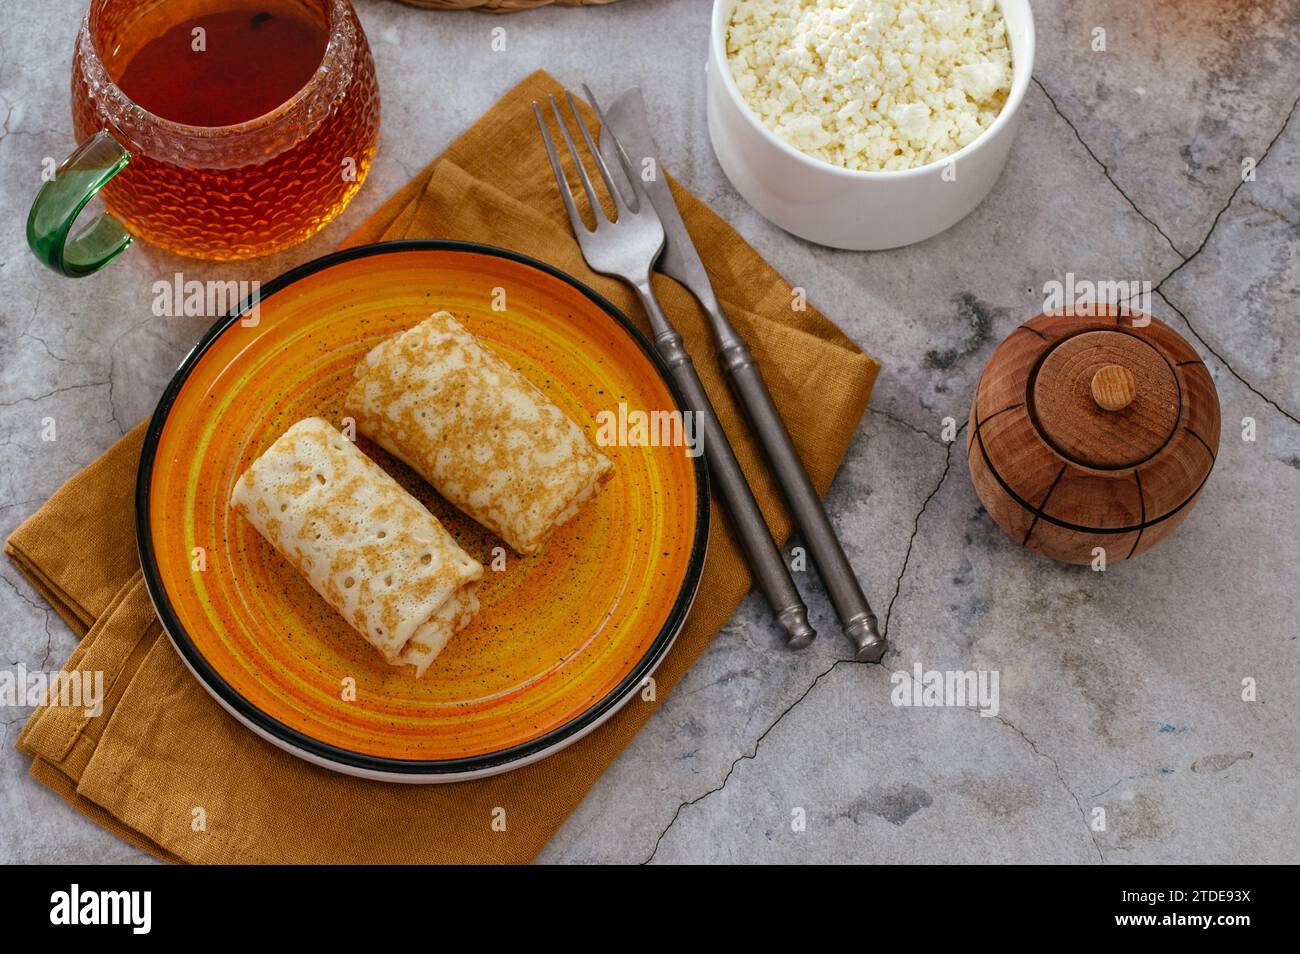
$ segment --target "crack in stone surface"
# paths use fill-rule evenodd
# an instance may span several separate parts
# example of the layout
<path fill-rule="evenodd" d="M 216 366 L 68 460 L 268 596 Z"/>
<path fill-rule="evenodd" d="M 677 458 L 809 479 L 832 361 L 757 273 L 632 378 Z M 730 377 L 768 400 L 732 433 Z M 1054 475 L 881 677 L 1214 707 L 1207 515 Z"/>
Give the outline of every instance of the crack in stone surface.
<path fill-rule="evenodd" d="M 28 331 L 23 331 L 18 336 L 20 339 L 25 338 L 33 340 L 40 344 L 48 357 L 57 362 L 63 364 L 86 364 L 84 362 L 73 359 L 66 358 L 55 353 L 44 338 Z"/>
<path fill-rule="evenodd" d="M 1106 178 L 1138 215 L 1154 228 L 1181 259 L 1177 265 L 1155 284 L 1153 291 L 1174 311 L 1181 317 L 1197 341 L 1218 360 L 1220 364 L 1249 390 L 1292 422 L 1300 424 L 1300 419 L 1283 408 L 1279 403 L 1262 392 L 1233 367 L 1221 354 L 1208 344 L 1184 312 L 1175 305 L 1163 291 L 1163 286 L 1175 275 L 1202 253 L 1215 233 L 1222 218 L 1232 206 L 1246 181 L 1240 178 L 1223 205 L 1214 216 L 1207 231 L 1196 249 L 1189 253 L 1184 253 L 1152 218 L 1142 210 L 1113 177 L 1109 169 L 1083 137 L 1079 130 L 1060 108 L 1051 94 L 1036 76 L 1033 81 L 1048 100 L 1054 111 L 1069 127 L 1082 147 L 1101 168 Z M 1300 105 L 1300 96 L 1293 102 L 1276 133 L 1267 144 L 1256 161 L 1256 169 L 1263 163 L 1286 130 Z"/>
<path fill-rule="evenodd" d="M 943 446 L 945 442 L 914 424 L 887 411 L 868 406 L 867 413 L 881 417 L 936 444 Z"/>
<path fill-rule="evenodd" d="M 114 375 L 116 366 L 115 352 L 110 352 L 108 379 L 108 388 L 107 403 L 111 422 L 116 425 L 121 435 L 125 436 L 126 428 L 119 419 L 115 401 Z"/>
<path fill-rule="evenodd" d="M 1046 760 L 1051 765 L 1060 784 L 1070 796 L 1078 809 L 1086 831 L 1097 854 L 1099 864 L 1105 864 L 1105 856 L 1095 834 L 1088 824 L 1088 816 L 1078 796 L 1066 780 L 1057 759 L 1043 750 L 1020 728 L 1000 714 L 992 715 L 995 720 L 1015 732 L 1029 747 L 1035 755 Z"/>
<path fill-rule="evenodd" d="M 48 398 L 71 391 L 110 386 L 110 381 L 94 381 L 80 384 L 76 384 L 59 387 L 39 395 L 19 398 L 9 401 L 0 402 L 0 407 L 11 408 L 26 403 L 38 403 Z"/>
<path fill-rule="evenodd" d="M 752 761 L 756 759 L 760 748 L 764 740 L 786 716 L 803 702 L 823 679 L 843 664 L 862 665 L 851 660 L 841 659 L 835 661 L 831 666 L 819 674 L 805 690 L 769 724 L 757 738 L 751 751 L 743 754 L 734 759 L 720 784 L 697 796 L 679 804 L 668 824 L 660 831 L 650 855 L 640 864 L 647 865 L 653 861 L 663 840 L 679 819 L 685 809 L 701 802 L 725 788 L 737 767 L 743 761 Z"/>
<path fill-rule="evenodd" d="M 895 603 L 900 593 L 903 579 L 909 565 L 913 547 L 919 532 L 920 521 L 930 502 L 938 493 L 945 483 L 951 468 L 951 451 L 969 422 L 963 422 L 952 441 L 947 443 L 944 468 L 937 483 L 924 500 L 914 519 L 914 525 L 899 573 L 896 578 L 894 589 L 887 607 L 881 635 L 888 641 L 890 620 Z"/>
<path fill-rule="evenodd" d="M 664 839 L 680 818 L 684 810 L 701 802 L 725 788 L 738 765 L 743 761 L 754 761 L 764 740 L 784 718 L 809 696 L 823 679 L 843 664 L 870 665 L 847 659 L 840 659 L 816 676 L 809 686 L 763 730 L 757 738 L 751 751 L 734 759 L 720 784 L 678 805 L 670 821 L 661 831 L 650 854 L 641 864 L 648 864 L 653 861 Z M 919 522 L 929 503 L 943 485 L 951 468 L 951 449 L 959 441 L 947 442 L 944 469 L 935 487 L 925 498 L 915 518 L 913 531 L 888 607 L 883 633 L 887 638 L 889 616 L 897 599 L 919 527 Z M 887 413 L 875 412 L 910 431 L 914 432 L 931 441 L 943 443 L 920 429 Z M 967 425 L 964 421 L 957 433 L 958 438 Z"/>
<path fill-rule="evenodd" d="M 39 603 L 28 596 L 10 579 L 4 575 L 0 575 L 0 583 L 4 583 L 19 599 L 26 603 L 34 609 L 44 614 L 48 614 L 50 607 L 46 604 Z"/>
<path fill-rule="evenodd" d="M 1227 200 L 1215 215 L 1208 230 L 1198 247 L 1190 254 L 1183 257 L 1183 261 L 1176 266 L 1156 284 L 1155 291 L 1159 293 L 1164 284 L 1193 260 L 1205 249 L 1215 232 L 1222 217 L 1232 206 L 1239 192 L 1246 185 L 1246 180 L 1239 178 Z M 1300 103 L 1300 96 L 1291 105 L 1277 132 L 1268 143 L 1256 161 L 1256 170 L 1266 160 L 1272 149 L 1287 129 Z"/>
<path fill-rule="evenodd" d="M 1134 781 L 1148 777 L 1143 775 L 1128 775 L 1120 778 L 1105 788 L 1098 792 L 1093 794 L 1090 798 L 1098 799 L 1108 794 L 1120 785 L 1129 781 Z"/>
<path fill-rule="evenodd" d="M 1184 311 L 1174 304 L 1164 290 L 1164 285 L 1206 248 L 1222 217 L 1232 206 L 1239 192 L 1245 184 L 1245 180 L 1240 180 L 1234 188 L 1227 201 L 1215 216 L 1210 228 L 1202 242 L 1194 252 L 1162 278 L 1154 287 L 1154 291 L 1167 306 L 1182 318 L 1189 330 L 1199 343 L 1204 348 L 1234 377 L 1250 391 L 1293 423 L 1300 424 L 1300 418 L 1285 409 L 1275 400 L 1264 393 L 1233 367 L 1229 361 L 1207 342 Z M 1256 163 L 1256 169 L 1266 160 L 1273 147 L 1285 132 L 1300 105 L 1300 97 L 1296 98 L 1277 132 L 1262 152 Z"/>
<path fill-rule="evenodd" d="M 11 580 L 7 577 L 0 575 L 0 579 L 17 597 L 42 615 L 45 643 L 44 654 L 39 667 L 43 670 L 48 668 L 53 650 L 53 634 L 50 627 L 52 608 L 47 604 L 43 604 L 29 597 Z"/>
<path fill-rule="evenodd" d="M 1185 313 L 1169 299 L 1164 292 L 1157 287 L 1155 292 L 1167 306 L 1180 316 L 1198 342 L 1234 377 L 1250 391 L 1285 417 L 1294 423 L 1300 425 L 1300 419 L 1282 407 L 1274 400 L 1262 392 L 1241 374 L 1215 349 L 1202 336 Z"/>
<path fill-rule="evenodd" d="M 724 790 L 741 762 L 756 761 L 763 742 L 786 717 L 810 696 L 822 680 L 844 664 L 863 665 L 852 660 L 840 659 L 817 675 L 810 685 L 763 730 L 749 752 L 743 753 L 732 761 L 722 781 L 712 788 L 679 804 L 668 823 L 660 832 L 649 855 L 641 864 L 648 864 L 653 861 L 664 839 L 677 823 L 685 810 Z M 909 564 L 914 543 L 919 533 L 920 522 L 930 503 L 943 487 L 951 470 L 952 460 L 951 450 L 959 439 L 955 438 L 947 446 L 944 468 L 935 486 L 925 498 L 915 517 L 913 530 L 886 614 L 883 632 L 888 637 L 890 619 Z M 993 717 L 1017 734 L 1036 755 L 1048 761 L 1061 785 L 1075 803 L 1101 865 L 1105 863 L 1105 857 L 1100 845 L 1088 824 L 1088 817 L 1080 799 L 1066 780 L 1059 763 L 1054 757 L 1040 749 L 1025 732 L 1001 715 Z M 966 429 L 967 421 L 957 431 L 957 438 Z"/>
<path fill-rule="evenodd" d="M 1181 258 L 1187 258 L 1160 225 L 1139 207 L 1114 178 L 1105 162 L 1098 156 L 1084 138 L 1073 122 L 1060 108 L 1055 99 L 1038 78 L 1033 76 L 1032 81 L 1046 97 L 1054 112 L 1070 129 L 1080 144 L 1101 169 L 1105 177 L 1136 213 L 1156 230 L 1174 252 Z"/>

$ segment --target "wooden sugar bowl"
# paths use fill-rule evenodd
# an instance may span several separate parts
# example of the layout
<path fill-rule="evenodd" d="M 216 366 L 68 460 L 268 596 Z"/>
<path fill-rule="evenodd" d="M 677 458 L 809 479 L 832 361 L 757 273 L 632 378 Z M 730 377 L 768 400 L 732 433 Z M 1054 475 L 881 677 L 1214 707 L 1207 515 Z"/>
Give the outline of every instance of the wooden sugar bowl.
<path fill-rule="evenodd" d="M 1214 464 L 1219 442 L 1220 414 L 1217 392 L 1205 364 L 1183 338 L 1165 324 L 1149 316 L 1103 309 L 1071 309 L 1039 316 L 1019 327 L 1001 343 L 985 368 L 973 399 L 967 435 L 968 466 L 978 495 L 994 521 L 1016 541 L 1051 558 L 1075 564 L 1092 564 L 1101 546 L 1108 564 L 1146 551 L 1172 532 L 1190 511 Z"/>

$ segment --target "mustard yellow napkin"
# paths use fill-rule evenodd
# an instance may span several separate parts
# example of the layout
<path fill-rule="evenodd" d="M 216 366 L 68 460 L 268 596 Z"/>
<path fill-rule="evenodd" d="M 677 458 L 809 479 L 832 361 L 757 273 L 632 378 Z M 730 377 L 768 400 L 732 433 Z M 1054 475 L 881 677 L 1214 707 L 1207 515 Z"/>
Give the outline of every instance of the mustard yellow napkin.
<path fill-rule="evenodd" d="M 190 674 L 159 627 L 141 579 L 133 534 L 133 485 L 143 434 L 142 424 L 61 489 L 8 539 L 6 553 L 82 638 L 64 669 L 104 673 L 104 713 L 88 718 L 80 708 L 42 707 L 34 712 L 17 743 L 32 759 L 32 773 L 95 821 L 159 857 L 189 862 L 380 862 L 530 862 L 656 708 L 636 700 L 596 731 L 541 763 L 481 781 L 417 787 L 358 780 L 309 765 L 259 739 L 226 714 Z M 417 237 L 472 240 L 511 248 L 549 262 L 589 284 L 638 322 L 644 319 L 625 287 L 587 270 L 571 234 L 535 128 L 530 102 L 560 87 L 540 71 L 527 78 L 350 237 L 348 244 Z M 674 192 L 728 313 L 751 345 L 815 484 L 825 492 L 866 406 L 879 365 L 819 313 L 792 310 L 791 287 L 721 219 L 674 182 Z M 716 508 L 701 591 L 683 632 L 656 674 L 661 701 L 723 625 L 751 584 L 746 568 Z M 680 329 L 775 534 L 785 540 L 791 525 L 716 367 L 704 318 L 687 292 L 661 277 L 656 284 L 666 310 Z M 492 830 L 492 812 L 507 809 L 506 831 Z"/>

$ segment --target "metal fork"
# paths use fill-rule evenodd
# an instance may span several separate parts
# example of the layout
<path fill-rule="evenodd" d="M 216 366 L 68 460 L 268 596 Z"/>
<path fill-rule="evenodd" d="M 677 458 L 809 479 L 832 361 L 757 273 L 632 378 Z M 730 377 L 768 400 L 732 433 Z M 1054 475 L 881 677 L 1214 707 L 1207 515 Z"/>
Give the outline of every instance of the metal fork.
<path fill-rule="evenodd" d="M 605 213 L 555 96 L 548 99 L 591 209 L 597 227 L 588 229 L 578 210 L 539 103 L 532 104 L 560 193 L 585 260 L 594 271 L 620 278 L 633 287 L 650 321 L 654 345 L 685 397 L 689 410 L 696 415 L 712 482 L 736 532 L 749 565 L 792 649 L 809 645 L 817 635 L 808 622 L 807 611 L 680 337 L 665 315 L 651 287 L 651 272 L 665 245 L 665 229 L 620 146 L 620 164 L 631 193 L 630 201 L 617 186 L 570 92 L 564 92 L 578 128 L 616 210 L 613 220 Z M 600 108 L 586 85 L 582 88 L 605 129 L 609 129 Z"/>

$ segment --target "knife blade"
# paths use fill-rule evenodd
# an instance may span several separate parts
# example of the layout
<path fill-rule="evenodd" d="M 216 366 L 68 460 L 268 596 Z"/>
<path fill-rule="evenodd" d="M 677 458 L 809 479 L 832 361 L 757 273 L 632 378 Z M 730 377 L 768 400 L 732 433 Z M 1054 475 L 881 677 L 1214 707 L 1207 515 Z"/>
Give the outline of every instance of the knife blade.
<path fill-rule="evenodd" d="M 717 299 L 706 270 L 686 227 L 658 159 L 658 148 L 651 132 L 643 96 L 639 88 L 633 88 L 618 96 L 606 111 L 606 117 L 633 164 L 633 171 L 639 175 L 664 228 L 666 245 L 656 265 L 657 270 L 675 279 L 689 289 L 706 309 L 717 306 Z M 613 168 L 618 164 L 618 157 L 606 135 L 600 136 L 600 150 Z"/>

